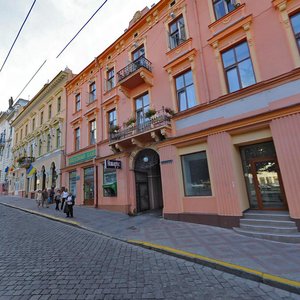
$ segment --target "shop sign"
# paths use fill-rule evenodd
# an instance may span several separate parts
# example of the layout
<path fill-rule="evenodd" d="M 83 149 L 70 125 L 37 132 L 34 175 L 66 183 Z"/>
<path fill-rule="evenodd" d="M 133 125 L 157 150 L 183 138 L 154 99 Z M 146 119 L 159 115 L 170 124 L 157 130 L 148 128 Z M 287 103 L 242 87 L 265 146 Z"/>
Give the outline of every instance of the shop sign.
<path fill-rule="evenodd" d="M 95 150 L 88 151 L 74 156 L 70 158 L 69 159 L 69 165 L 72 165 L 83 162 L 90 160 L 96 157 L 96 150 L 94 149 Z"/>
<path fill-rule="evenodd" d="M 117 160 L 105 160 L 104 163 L 104 167 L 107 169 L 121 169 L 121 161 Z"/>

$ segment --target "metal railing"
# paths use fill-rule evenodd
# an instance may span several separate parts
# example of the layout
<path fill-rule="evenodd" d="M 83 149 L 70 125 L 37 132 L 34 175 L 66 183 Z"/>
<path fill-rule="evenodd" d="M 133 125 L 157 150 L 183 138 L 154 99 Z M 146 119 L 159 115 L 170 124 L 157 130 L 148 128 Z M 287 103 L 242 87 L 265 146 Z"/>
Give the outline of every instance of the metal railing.
<path fill-rule="evenodd" d="M 142 56 L 140 57 L 126 66 L 126 67 L 122 69 L 117 73 L 118 77 L 118 82 L 122 81 L 123 80 L 130 75 L 140 68 L 143 67 L 150 71 L 152 71 L 151 66 L 151 62 L 147 59 L 144 57 Z"/>
<path fill-rule="evenodd" d="M 113 131 L 115 132 L 110 132 L 109 137 L 110 142 L 121 140 L 126 138 L 131 137 L 144 132 L 166 125 L 170 125 L 170 123 L 171 115 L 167 113 L 166 112 L 164 108 L 163 109 L 156 112 L 156 114 L 149 118 L 144 118 L 143 122 L 141 122 L 137 124 L 135 123 L 131 125 L 128 125 L 124 124 L 120 129 Z"/>

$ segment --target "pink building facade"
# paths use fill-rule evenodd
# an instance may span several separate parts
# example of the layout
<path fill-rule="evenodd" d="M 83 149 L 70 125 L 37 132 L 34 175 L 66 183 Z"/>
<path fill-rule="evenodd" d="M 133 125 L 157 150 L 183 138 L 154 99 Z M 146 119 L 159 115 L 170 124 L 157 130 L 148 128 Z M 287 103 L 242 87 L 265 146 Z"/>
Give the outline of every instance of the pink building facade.
<path fill-rule="evenodd" d="M 300 0 L 227 1 L 223 0 L 186 1 L 180 0 L 167 1 L 163 0 L 150 9 L 145 9 L 136 13 L 125 33 L 119 38 L 67 84 L 66 160 L 68 165 L 63 171 L 62 184 L 75 193 L 77 203 L 132 214 L 162 208 L 164 218 L 228 227 L 238 226 L 243 213 L 249 209 L 287 211 L 300 229 L 300 187 L 298 183 L 300 176 L 300 136 L 298 132 L 300 121 Z"/>

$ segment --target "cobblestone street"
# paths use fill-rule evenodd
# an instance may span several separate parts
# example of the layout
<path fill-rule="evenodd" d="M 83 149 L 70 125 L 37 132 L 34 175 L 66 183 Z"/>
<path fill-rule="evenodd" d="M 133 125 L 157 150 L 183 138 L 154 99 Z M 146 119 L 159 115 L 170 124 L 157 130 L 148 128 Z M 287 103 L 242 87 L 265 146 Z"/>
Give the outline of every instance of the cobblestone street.
<path fill-rule="evenodd" d="M 0 205 L 0 299 L 168 299 L 300 299 L 300 296 L 268 286 L 205 267 L 176 258 L 131 245 L 74 227 L 6 207 Z"/>

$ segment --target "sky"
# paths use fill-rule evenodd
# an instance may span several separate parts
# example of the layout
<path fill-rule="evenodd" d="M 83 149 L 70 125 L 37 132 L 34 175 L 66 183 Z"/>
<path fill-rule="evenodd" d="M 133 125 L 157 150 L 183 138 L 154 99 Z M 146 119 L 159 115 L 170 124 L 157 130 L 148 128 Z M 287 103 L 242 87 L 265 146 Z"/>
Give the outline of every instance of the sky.
<path fill-rule="evenodd" d="M 57 60 L 56 57 L 105 0 L 36 0 L 35 4 L 4 67 L 0 73 L 0 112 L 8 109 L 8 99 L 12 96 L 14 101 L 31 78 L 46 59 L 47 61 L 19 98 L 31 100 L 46 83 L 51 80 L 62 70 L 68 67 L 76 74 L 86 67 L 89 63 L 124 33 L 135 12 L 143 9 L 146 5 L 150 8 L 152 4 L 156 4 L 159 0 L 109 0 L 68 47 Z M 34 0 L 0 0 L 0 69 L 3 63 Z"/>

